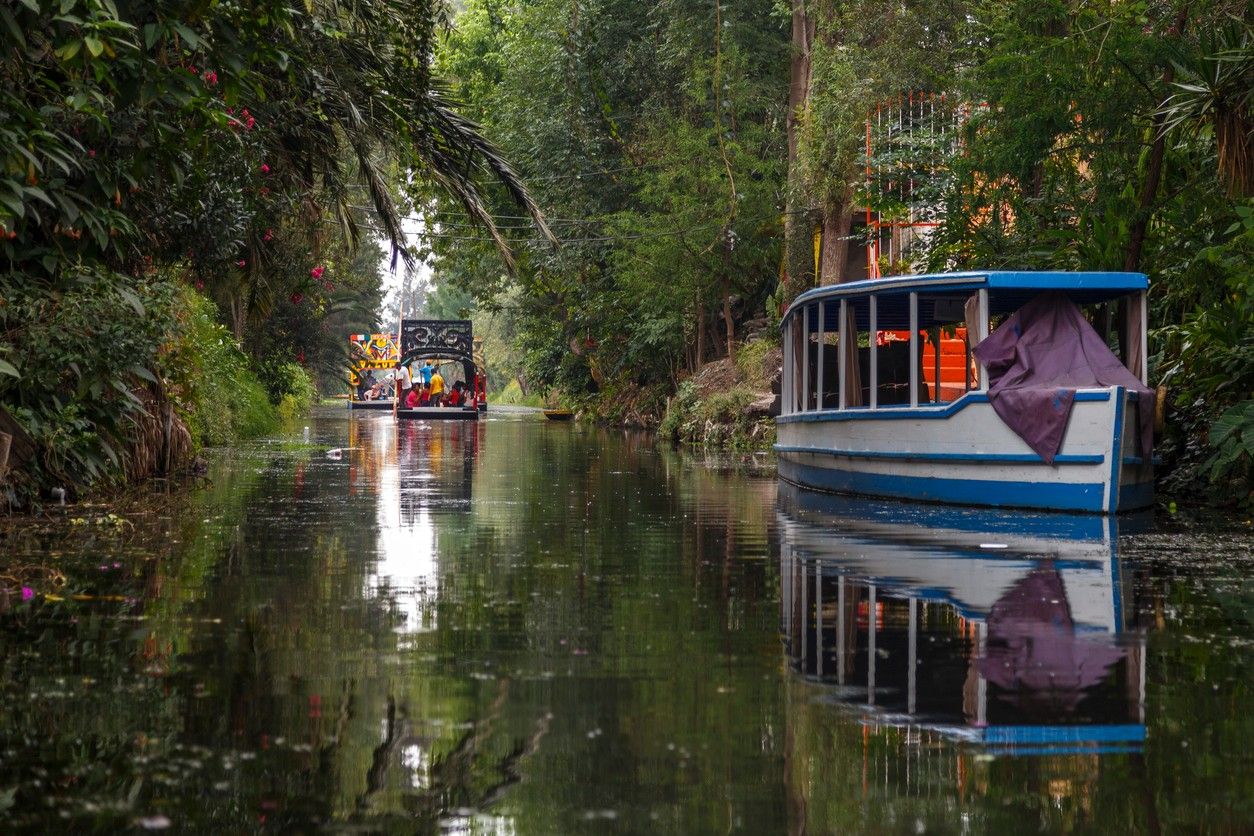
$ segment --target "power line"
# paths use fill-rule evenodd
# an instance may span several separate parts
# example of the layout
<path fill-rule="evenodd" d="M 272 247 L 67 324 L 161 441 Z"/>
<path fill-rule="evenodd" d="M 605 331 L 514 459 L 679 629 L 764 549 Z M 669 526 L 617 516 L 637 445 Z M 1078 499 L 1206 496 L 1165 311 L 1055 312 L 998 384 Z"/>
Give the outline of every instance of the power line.
<path fill-rule="evenodd" d="M 434 213 L 430 216 L 422 214 L 410 214 L 398 215 L 402 220 L 421 221 L 428 221 L 445 225 L 455 225 L 439 219 L 438 214 L 445 214 L 461 219 L 474 219 L 469 213 L 445 211 Z M 615 219 L 613 215 L 602 215 L 583 218 L 560 218 L 544 217 L 545 222 L 549 224 L 586 224 Z M 507 220 L 532 221 L 531 216 L 508 215 L 492 215 L 493 219 Z M 530 223 L 522 225 L 512 226 L 493 224 L 499 229 L 530 229 L 535 227 Z M 350 204 L 349 208 L 374 212 L 375 208 L 371 206 Z"/>
<path fill-rule="evenodd" d="M 701 225 L 680 229 L 661 232 L 617 235 L 589 236 L 578 238 L 559 238 L 559 242 L 565 244 L 600 243 L 620 241 L 653 239 L 678 236 L 698 231 L 721 228 L 726 224 L 719 223 Z M 488 236 L 468 236 L 426 231 L 418 234 L 424 237 L 452 241 L 496 244 L 495 240 Z M 740 220 L 746 224 L 778 217 L 788 213 L 781 212 Z M 378 234 L 387 235 L 386 231 L 378 227 L 366 225 L 366 228 Z M 524 241 L 514 241 L 513 243 L 527 243 Z"/>
<path fill-rule="evenodd" d="M 580 172 L 569 174 L 545 176 L 541 177 L 521 177 L 526 182 L 549 182 L 565 180 L 573 180 L 625 171 L 643 170 L 660 166 L 666 164 L 666 161 L 656 161 L 651 163 L 643 163 L 636 165 L 631 165 L 585 172 Z"/>

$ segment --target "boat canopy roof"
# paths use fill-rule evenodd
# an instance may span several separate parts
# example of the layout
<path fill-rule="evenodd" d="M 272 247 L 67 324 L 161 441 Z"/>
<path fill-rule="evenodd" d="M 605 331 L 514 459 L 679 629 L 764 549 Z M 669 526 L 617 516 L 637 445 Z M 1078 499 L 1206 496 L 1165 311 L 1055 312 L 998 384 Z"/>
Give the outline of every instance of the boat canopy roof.
<path fill-rule="evenodd" d="M 996 315 L 1014 312 L 1041 292 L 1058 291 L 1080 305 L 1100 303 L 1148 289 L 1146 274 L 1125 272 L 971 271 L 889 277 L 818 287 L 800 295 L 784 314 L 784 323 L 800 309 L 810 305 L 812 313 L 807 317 L 808 330 L 818 330 L 817 302 L 850 300 L 859 329 L 869 328 L 868 296 L 877 296 L 877 325 L 880 330 L 909 329 L 909 293 L 919 293 L 918 324 L 921 329 L 957 322 L 952 302 L 936 305 L 936 300 L 962 297 L 981 289 L 989 289 L 989 314 Z M 827 305 L 824 312 L 824 331 L 838 331 L 839 305 Z"/>

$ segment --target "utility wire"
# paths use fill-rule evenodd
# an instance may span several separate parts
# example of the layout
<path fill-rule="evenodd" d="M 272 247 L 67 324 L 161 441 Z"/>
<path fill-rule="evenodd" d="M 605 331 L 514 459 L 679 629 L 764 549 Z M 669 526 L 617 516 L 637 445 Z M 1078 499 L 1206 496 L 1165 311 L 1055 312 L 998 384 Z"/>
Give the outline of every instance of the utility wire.
<path fill-rule="evenodd" d="M 559 242 L 566 244 L 599 243 L 630 240 L 639 240 L 672 237 L 698 231 L 721 228 L 726 224 L 716 223 L 696 226 L 663 232 L 597 236 L 587 236 L 579 238 L 559 238 Z M 418 234 L 422 237 L 442 240 L 496 244 L 495 240 L 487 236 L 466 236 L 427 231 Z M 741 219 L 741 223 L 751 223 L 778 217 L 786 212 L 781 212 L 747 219 Z M 364 225 L 367 230 L 383 235 L 387 234 L 381 227 Z M 526 241 L 516 241 L 512 243 L 526 243 Z M 325 222 L 334 225 L 334 221 Z"/>

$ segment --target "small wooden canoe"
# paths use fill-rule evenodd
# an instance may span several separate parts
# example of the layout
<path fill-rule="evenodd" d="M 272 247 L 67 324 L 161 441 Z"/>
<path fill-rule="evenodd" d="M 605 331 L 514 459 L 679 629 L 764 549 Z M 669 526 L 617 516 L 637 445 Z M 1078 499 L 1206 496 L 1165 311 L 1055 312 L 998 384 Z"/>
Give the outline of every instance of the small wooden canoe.
<path fill-rule="evenodd" d="M 543 413 L 547 419 L 555 421 L 568 421 L 574 419 L 574 412 L 566 409 L 544 409 Z"/>

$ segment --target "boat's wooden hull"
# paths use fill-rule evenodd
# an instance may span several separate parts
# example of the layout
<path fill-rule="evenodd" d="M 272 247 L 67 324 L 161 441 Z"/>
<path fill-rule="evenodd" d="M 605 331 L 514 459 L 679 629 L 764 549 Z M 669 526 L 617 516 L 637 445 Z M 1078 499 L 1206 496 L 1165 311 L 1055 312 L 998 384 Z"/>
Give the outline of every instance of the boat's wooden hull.
<path fill-rule="evenodd" d="M 1151 460 L 1137 451 L 1137 397 L 1119 386 L 1106 389 L 1082 390 L 1077 396 L 1060 453 L 1053 465 L 1044 463 L 995 413 L 984 392 L 972 392 L 957 401 L 934 408 L 818 411 L 782 416 L 778 421 L 779 472 L 783 479 L 803 487 L 832 492 L 968 505 L 1114 514 L 1146 507 L 1153 501 L 1153 477 Z"/>
<path fill-rule="evenodd" d="M 349 410 L 384 410 L 391 411 L 394 407 L 394 401 L 390 400 L 382 400 L 364 401 L 352 400 L 348 401 Z"/>
<path fill-rule="evenodd" d="M 413 408 L 398 409 L 396 413 L 398 419 L 407 420 L 477 420 L 480 416 L 479 409 L 468 407 L 417 407 Z"/>
<path fill-rule="evenodd" d="M 564 409 L 544 409 L 543 413 L 547 419 L 554 421 L 569 421 L 574 419 L 574 412 Z"/>

